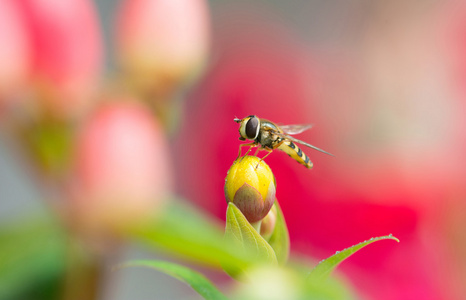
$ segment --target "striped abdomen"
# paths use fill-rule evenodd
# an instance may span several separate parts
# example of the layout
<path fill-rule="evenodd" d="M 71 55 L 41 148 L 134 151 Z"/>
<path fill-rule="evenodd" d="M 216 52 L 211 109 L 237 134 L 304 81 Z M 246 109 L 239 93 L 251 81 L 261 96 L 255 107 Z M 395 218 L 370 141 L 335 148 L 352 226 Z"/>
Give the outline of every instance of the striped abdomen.
<path fill-rule="evenodd" d="M 310 169 L 311 168 L 313 167 L 313 163 L 311 162 L 309 158 L 296 144 L 291 141 L 286 140 L 277 148 L 285 152 L 291 157 L 301 164 Z"/>

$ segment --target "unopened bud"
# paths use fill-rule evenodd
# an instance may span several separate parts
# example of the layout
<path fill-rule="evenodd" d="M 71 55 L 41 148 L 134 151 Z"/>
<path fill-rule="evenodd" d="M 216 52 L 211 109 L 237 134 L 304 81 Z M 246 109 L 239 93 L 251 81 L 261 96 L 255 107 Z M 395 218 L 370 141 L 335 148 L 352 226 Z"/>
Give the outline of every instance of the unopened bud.
<path fill-rule="evenodd" d="M 262 160 L 254 156 L 245 156 L 236 160 L 229 170 L 225 181 L 225 185 L 224 189 L 227 202 L 233 202 L 241 211 L 249 222 L 252 223 L 262 220 L 269 212 L 275 200 L 276 186 L 274 176 L 269 166 Z"/>
<path fill-rule="evenodd" d="M 58 118 L 63 119 L 79 116 L 88 111 L 97 88 L 97 80 L 100 73 L 102 58 L 102 41 L 95 1 L 87 0 L 69 0 L 65 1 L 57 0 L 24 0 L 17 1 L 25 15 L 32 42 L 33 62 L 31 78 L 40 103 L 41 110 Z"/>
<path fill-rule="evenodd" d="M 207 51 L 209 43 L 209 28 L 208 3 L 204 0 L 125 0 L 120 7 L 117 30 L 117 53 L 119 61 L 128 76 L 127 80 L 138 90 L 154 90 L 156 94 L 164 96 L 193 75 L 204 63 L 207 57 Z"/>
<path fill-rule="evenodd" d="M 149 110 L 138 102 L 122 101 L 116 101 L 102 106 L 91 115 L 84 125 L 77 141 L 75 178 L 76 182 L 76 194 L 72 203 L 72 212 L 76 217 L 82 230 L 93 233 L 108 232 L 115 232 L 151 218 L 162 209 L 171 187 L 171 172 L 168 154 L 168 146 L 160 126 Z"/>

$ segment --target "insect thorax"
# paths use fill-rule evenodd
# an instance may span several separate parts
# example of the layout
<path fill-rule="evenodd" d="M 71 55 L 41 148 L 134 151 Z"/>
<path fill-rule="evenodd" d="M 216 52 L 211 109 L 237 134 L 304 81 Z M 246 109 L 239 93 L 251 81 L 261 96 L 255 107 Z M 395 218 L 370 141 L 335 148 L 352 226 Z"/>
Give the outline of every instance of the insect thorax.
<path fill-rule="evenodd" d="M 266 130 L 261 130 L 256 140 L 263 148 L 274 149 L 281 143 L 282 139 L 270 131 Z"/>

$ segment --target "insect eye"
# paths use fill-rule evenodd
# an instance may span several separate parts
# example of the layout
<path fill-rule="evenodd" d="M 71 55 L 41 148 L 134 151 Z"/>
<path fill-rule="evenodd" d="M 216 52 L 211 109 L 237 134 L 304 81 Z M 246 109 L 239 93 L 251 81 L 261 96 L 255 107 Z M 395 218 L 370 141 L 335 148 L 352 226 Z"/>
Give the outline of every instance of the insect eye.
<path fill-rule="evenodd" d="M 253 116 L 247 121 L 245 130 L 247 138 L 252 140 L 256 138 L 258 134 L 259 125 L 259 121 L 257 117 Z"/>

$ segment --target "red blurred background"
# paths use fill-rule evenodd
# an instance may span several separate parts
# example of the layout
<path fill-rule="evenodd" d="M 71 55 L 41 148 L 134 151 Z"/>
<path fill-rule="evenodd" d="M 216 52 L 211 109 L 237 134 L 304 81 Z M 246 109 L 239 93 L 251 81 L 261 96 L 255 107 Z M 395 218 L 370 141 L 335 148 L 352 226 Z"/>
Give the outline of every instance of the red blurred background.
<path fill-rule="evenodd" d="M 460 299 L 465 292 L 466 265 L 465 220 L 466 182 L 464 77 L 465 33 L 465 7 L 454 3 L 431 5 L 408 2 L 374 3 L 354 1 L 350 4 L 293 2 L 285 4 L 233 3 L 213 5 L 213 43 L 210 64 L 206 75 L 190 94 L 185 109 L 185 120 L 174 145 L 178 190 L 213 214 L 224 218 L 226 203 L 221 201 L 224 177 L 238 151 L 237 128 L 232 119 L 253 114 L 282 124 L 311 123 L 315 126 L 299 138 L 333 153 L 335 158 L 303 147 L 315 165 L 308 171 L 283 153 L 274 153 L 266 159 L 277 179 L 277 195 L 289 227 L 292 251 L 322 259 L 339 250 L 371 237 L 392 233 L 402 241 L 398 244 L 381 243 L 362 251 L 343 264 L 341 269 L 364 295 L 372 299 Z"/>

